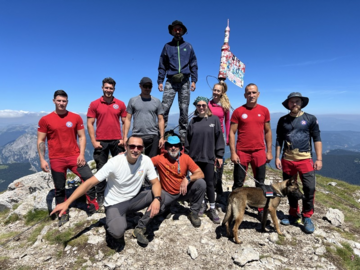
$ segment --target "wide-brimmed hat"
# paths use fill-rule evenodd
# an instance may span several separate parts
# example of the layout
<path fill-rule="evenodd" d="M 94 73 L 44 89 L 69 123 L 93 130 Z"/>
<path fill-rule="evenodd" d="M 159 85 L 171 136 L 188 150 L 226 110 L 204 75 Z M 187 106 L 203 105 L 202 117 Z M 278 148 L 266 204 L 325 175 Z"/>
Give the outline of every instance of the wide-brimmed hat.
<path fill-rule="evenodd" d="M 172 35 L 172 31 L 174 27 L 174 26 L 179 25 L 183 28 L 184 31 L 183 32 L 184 35 L 187 31 L 187 28 L 185 26 L 181 21 L 176 20 L 174 21 L 173 21 L 171 25 L 168 26 L 168 28 L 170 35 Z"/>
<path fill-rule="evenodd" d="M 295 98 L 299 98 L 303 101 L 302 102 L 301 108 L 302 108 L 306 107 L 309 101 L 309 98 L 308 97 L 304 97 L 300 94 L 302 93 L 297 92 L 293 92 L 289 94 L 287 98 L 282 104 L 286 109 L 290 110 L 288 106 L 288 103 L 289 99 L 293 98 L 297 97 Z"/>

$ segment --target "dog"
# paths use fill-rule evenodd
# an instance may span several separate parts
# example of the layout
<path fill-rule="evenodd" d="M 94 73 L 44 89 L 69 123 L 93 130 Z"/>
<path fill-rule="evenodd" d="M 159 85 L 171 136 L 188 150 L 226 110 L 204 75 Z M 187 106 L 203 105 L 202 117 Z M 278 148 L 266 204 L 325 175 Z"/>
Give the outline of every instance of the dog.
<path fill-rule="evenodd" d="M 236 243 L 240 244 L 241 242 L 238 237 L 238 229 L 243 219 L 245 211 L 246 205 L 257 208 L 264 208 L 268 198 L 266 198 L 262 189 L 254 187 L 242 187 L 234 190 L 229 196 L 226 214 L 222 223 L 226 228 L 228 237 L 231 237 L 230 228 L 230 223 L 235 219 L 235 223 L 233 229 L 233 233 Z M 296 179 L 296 175 L 289 179 L 271 184 L 274 191 L 281 196 L 293 196 L 299 200 L 303 198 L 303 195 L 299 189 Z M 268 211 L 269 211 L 277 232 L 279 235 L 283 235 L 280 230 L 276 213 L 276 209 L 280 203 L 281 197 L 275 197 L 270 199 L 268 209 L 264 209 L 262 221 L 262 232 L 266 232 L 265 226 L 266 226 Z"/>

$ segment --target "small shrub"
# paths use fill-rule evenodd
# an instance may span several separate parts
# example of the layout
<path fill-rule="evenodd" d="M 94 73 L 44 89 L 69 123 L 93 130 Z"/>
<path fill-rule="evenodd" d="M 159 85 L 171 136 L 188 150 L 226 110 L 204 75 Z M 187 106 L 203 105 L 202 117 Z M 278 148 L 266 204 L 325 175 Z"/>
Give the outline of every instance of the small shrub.
<path fill-rule="evenodd" d="M 49 214 L 48 211 L 44 210 L 30 210 L 25 216 L 25 223 L 26 225 L 30 225 L 34 224 L 39 221 L 44 220 L 50 220 Z"/>
<path fill-rule="evenodd" d="M 13 223 L 19 220 L 20 219 L 18 215 L 14 213 L 10 215 L 4 222 L 5 225 L 7 225 L 11 223 Z"/>

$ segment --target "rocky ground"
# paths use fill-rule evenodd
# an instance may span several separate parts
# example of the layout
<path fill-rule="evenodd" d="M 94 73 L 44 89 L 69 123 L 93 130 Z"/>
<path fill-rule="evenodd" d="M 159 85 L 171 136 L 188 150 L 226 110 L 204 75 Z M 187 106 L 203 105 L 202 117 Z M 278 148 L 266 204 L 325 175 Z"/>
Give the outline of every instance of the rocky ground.
<path fill-rule="evenodd" d="M 285 236 L 278 236 L 271 221 L 267 233 L 260 232 L 260 224 L 256 217 L 257 211 L 249 208 L 238 231 L 239 237 L 243 243 L 239 245 L 227 238 L 224 227 L 215 224 L 206 216 L 201 218 L 202 224 L 200 228 L 194 228 L 187 218 L 187 203 L 172 205 L 172 218 L 156 217 L 147 231 L 150 242 L 147 247 L 141 247 L 132 236 L 132 231 L 142 213 L 140 212 L 128 218 L 128 229 L 125 235 L 126 246 L 117 252 L 107 246 L 105 239 L 104 214 L 98 213 L 88 217 L 84 211 L 72 207 L 70 211 L 71 219 L 66 225 L 58 229 L 56 220 L 40 222 L 19 236 L 17 234 L 29 228 L 32 225 L 25 225 L 24 218 L 27 212 L 32 209 L 46 209 L 52 202 L 51 192 L 52 184 L 47 173 L 38 173 L 20 179 L 11 184 L 6 192 L 0 195 L 0 211 L 17 206 L 16 210 L 11 210 L 2 218 L 5 220 L 15 213 L 21 219 L 2 226 L 0 241 L 0 269 L 236 269 L 240 268 L 249 269 L 339 269 L 341 264 L 329 254 L 329 250 L 342 247 L 343 243 L 348 243 L 359 257 L 360 245 L 358 235 L 355 242 L 342 238 L 340 232 L 348 230 L 347 225 L 340 219 L 336 227 L 325 218 L 329 209 L 317 204 L 313 220 L 316 226 L 315 234 L 307 235 L 302 230 L 302 226 L 279 226 Z M 226 166 L 223 178 L 223 188 L 230 191 L 232 186 L 231 175 L 232 168 L 230 164 Z M 289 206 L 285 198 L 276 211 L 280 220 L 286 214 Z M 267 182 L 279 180 L 279 175 L 268 170 Z M 225 205 L 217 204 L 219 215 L 223 219 Z M 247 180 L 245 185 L 254 186 L 253 180 Z"/>

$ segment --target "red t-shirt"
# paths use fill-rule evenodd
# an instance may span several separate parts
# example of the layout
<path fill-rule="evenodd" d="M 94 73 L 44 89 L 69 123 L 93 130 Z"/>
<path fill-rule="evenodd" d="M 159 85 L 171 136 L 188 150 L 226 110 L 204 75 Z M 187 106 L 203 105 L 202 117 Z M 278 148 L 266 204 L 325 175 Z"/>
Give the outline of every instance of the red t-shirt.
<path fill-rule="evenodd" d="M 122 117 L 126 117 L 126 107 L 124 103 L 114 97 L 112 102 L 109 104 L 104 101 L 103 97 L 102 97 L 92 102 L 91 103 L 88 109 L 87 118 L 96 118 L 96 140 L 118 140 L 122 139 L 119 118 Z"/>
<path fill-rule="evenodd" d="M 168 153 L 164 154 L 158 155 L 151 159 L 154 165 L 158 171 L 162 188 L 164 190 L 170 194 L 174 195 L 180 193 L 180 187 L 181 183 L 186 176 L 188 171 L 192 173 L 199 168 L 193 160 L 186 154 L 181 154 L 179 159 L 180 165 L 180 173 L 178 173 L 178 163 L 175 159 L 167 158 Z"/>
<path fill-rule="evenodd" d="M 238 124 L 238 131 L 237 144 L 236 146 L 237 150 L 246 151 L 252 151 L 265 149 L 264 134 L 264 127 L 265 123 L 270 121 L 270 114 L 267 108 L 258 104 L 253 108 L 248 108 L 244 105 L 236 109 L 233 113 L 231 119 L 232 123 Z"/>
<path fill-rule="evenodd" d="M 84 129 L 83 121 L 81 117 L 77 114 L 72 113 L 68 112 L 64 115 L 59 115 L 53 112 L 41 118 L 38 124 L 38 131 L 46 134 L 48 146 L 49 158 L 59 158 L 79 155 L 80 151 L 79 147 L 77 143 L 77 131 Z"/>

